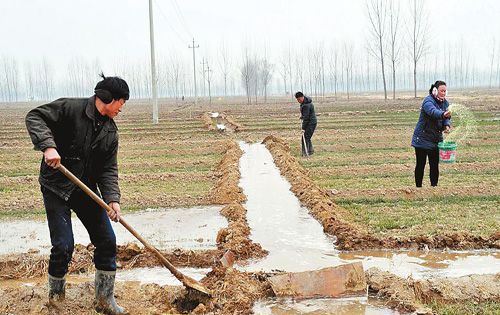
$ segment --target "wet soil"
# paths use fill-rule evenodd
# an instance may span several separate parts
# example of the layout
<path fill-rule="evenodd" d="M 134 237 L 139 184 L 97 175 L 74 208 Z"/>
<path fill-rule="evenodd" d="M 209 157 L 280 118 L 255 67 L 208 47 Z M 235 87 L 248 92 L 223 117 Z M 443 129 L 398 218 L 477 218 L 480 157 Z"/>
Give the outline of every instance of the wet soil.
<path fill-rule="evenodd" d="M 478 303 L 485 302 L 500 302 L 500 274 L 492 275 L 475 275 L 456 278 L 436 278 L 415 280 L 411 278 L 404 279 L 396 276 L 388 272 L 382 271 L 376 268 L 372 268 L 366 271 L 367 282 L 371 293 L 387 301 L 387 305 L 402 311 L 411 312 L 416 312 L 419 314 L 433 314 L 431 310 L 423 305 L 436 302 L 447 304 L 470 302 Z"/>
<path fill-rule="evenodd" d="M 209 194 L 210 203 L 215 204 L 221 204 L 240 203 L 246 200 L 246 198 L 241 189 L 238 185 L 240 176 L 239 167 L 239 160 L 242 154 L 242 152 L 238 145 L 234 141 L 228 140 L 226 144 L 226 147 L 224 155 L 222 159 L 218 164 L 215 171 L 215 175 L 217 179 L 216 184 Z"/>
<path fill-rule="evenodd" d="M 27 279 L 39 277 L 47 274 L 48 266 L 48 256 L 44 255 L 39 255 L 36 251 L 22 254 L 12 254 L 0 256 L 0 279 Z M 161 251 L 164 256 L 175 266 L 180 267 L 209 267 L 218 259 L 222 256 L 223 251 L 218 249 L 208 250 L 187 250 L 178 249 L 169 252 Z M 162 266 L 161 262 L 150 252 L 134 243 L 128 243 L 130 244 L 117 246 L 117 264 L 119 269 L 127 269 L 143 267 L 151 267 Z M 93 272 L 94 270 L 93 258 L 94 246 L 90 244 L 86 246 L 77 243 L 73 254 L 68 273 L 71 274 Z"/>
<path fill-rule="evenodd" d="M 408 237 L 397 237 L 379 238 L 372 235 L 363 227 L 349 221 L 350 214 L 332 201 L 333 195 L 331 191 L 318 187 L 310 178 L 308 173 L 290 153 L 290 147 L 284 140 L 271 135 L 265 138 L 263 142 L 270 151 L 276 164 L 280 169 L 282 174 L 288 179 L 292 186 L 292 190 L 303 204 L 307 206 L 312 214 L 323 226 L 325 233 L 336 236 L 338 249 L 343 250 L 357 250 L 375 248 L 397 249 L 406 248 L 412 249 L 423 248 L 429 248 L 440 249 L 444 248 L 455 249 L 463 249 L 500 248 L 500 232 L 495 233 L 488 237 L 476 236 L 464 231 L 451 232 L 440 235 L 424 235 Z"/>
<path fill-rule="evenodd" d="M 255 243 L 250 240 L 250 230 L 246 218 L 246 209 L 240 204 L 247 199 L 239 185 L 240 176 L 239 165 L 239 161 L 242 155 L 242 151 L 234 141 L 228 141 L 225 154 L 215 170 L 217 178 L 217 183 L 211 192 L 211 202 L 215 204 L 227 204 L 220 212 L 229 222 L 228 226 L 219 230 L 216 241 L 219 249 L 224 250 L 231 250 L 235 255 L 237 260 L 245 260 L 251 258 L 264 257 L 267 253 L 259 244 Z"/>
<path fill-rule="evenodd" d="M 250 228 L 246 219 L 246 213 L 247 211 L 241 204 L 233 203 L 234 204 L 228 205 L 221 210 L 221 214 L 225 216 L 228 219 L 229 223 L 228 227 L 220 230 L 217 236 L 217 243 L 220 249 L 226 250 L 230 250 L 235 254 L 236 260 L 244 260 L 252 258 L 259 258 L 267 255 L 268 251 L 263 249 L 260 244 L 254 242 L 249 238 L 251 233 Z"/>
<path fill-rule="evenodd" d="M 215 130 L 215 126 L 214 126 L 211 118 L 209 114 L 209 113 L 206 112 L 201 115 L 201 119 L 206 129 L 210 130 L 211 131 Z"/>
<path fill-rule="evenodd" d="M 68 282 L 66 288 L 66 298 L 63 302 L 49 303 L 46 283 L 38 283 L 34 285 L 26 285 L 15 287 L 0 287 L 0 314 L 66 314 L 70 315 L 79 314 L 96 314 L 93 310 L 94 288 L 93 281 L 80 283 Z M 178 314 L 174 304 L 175 298 L 181 294 L 181 288 L 177 287 L 161 287 L 155 284 L 150 284 L 142 285 L 132 282 L 116 282 L 115 293 L 118 304 L 126 309 L 132 314 Z"/>

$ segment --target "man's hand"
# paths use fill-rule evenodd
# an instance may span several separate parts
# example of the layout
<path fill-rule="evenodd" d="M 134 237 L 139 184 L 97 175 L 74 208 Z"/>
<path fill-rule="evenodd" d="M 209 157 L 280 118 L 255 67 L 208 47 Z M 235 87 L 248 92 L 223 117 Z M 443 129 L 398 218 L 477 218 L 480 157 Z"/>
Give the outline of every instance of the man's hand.
<path fill-rule="evenodd" d="M 449 133 L 451 129 L 450 126 L 446 125 L 444 128 L 443 132 L 445 133 Z"/>
<path fill-rule="evenodd" d="M 119 222 L 121 218 L 121 211 L 120 204 L 116 202 L 110 202 L 109 204 L 110 208 L 114 211 L 111 211 L 107 212 L 108 216 L 111 220 L 115 222 Z"/>
<path fill-rule="evenodd" d="M 451 111 L 448 110 L 443 113 L 443 118 L 451 118 Z"/>
<path fill-rule="evenodd" d="M 44 153 L 44 159 L 45 163 L 53 168 L 58 168 L 60 164 L 61 158 L 59 154 L 56 149 L 51 147 L 44 150 L 43 155 Z"/>

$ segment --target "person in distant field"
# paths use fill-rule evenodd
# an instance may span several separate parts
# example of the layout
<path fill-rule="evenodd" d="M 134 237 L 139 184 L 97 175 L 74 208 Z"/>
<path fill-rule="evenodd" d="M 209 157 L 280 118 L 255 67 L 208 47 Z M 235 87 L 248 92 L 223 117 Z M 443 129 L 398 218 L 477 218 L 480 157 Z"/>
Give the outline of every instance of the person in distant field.
<path fill-rule="evenodd" d="M 451 112 L 448 110 L 449 104 L 446 98 L 447 92 L 447 86 L 445 82 L 441 81 L 437 81 L 430 86 L 429 94 L 424 100 L 421 107 L 419 119 L 416 125 L 413 135 L 411 145 L 415 148 L 416 162 L 414 173 L 416 187 L 422 187 L 425 166 L 427 157 L 429 158 L 430 174 L 430 180 L 431 186 L 437 186 L 439 177 L 439 158 L 438 143 L 444 140 L 442 132 L 449 133 L 451 126 Z"/>
<path fill-rule="evenodd" d="M 26 115 L 26 125 L 35 149 L 43 152 L 39 177 L 50 233 L 52 247 L 49 261 L 48 274 L 49 299 L 51 303 L 65 299 L 65 278 L 74 248 L 74 241 L 71 220 L 71 210 L 74 211 L 86 229 L 95 248 L 93 260 L 96 268 L 95 281 L 95 297 L 94 306 L 96 311 L 108 314 L 128 314 L 125 310 L 117 305 L 114 296 L 114 287 L 116 271 L 116 238 L 109 219 L 118 222 L 121 215 L 117 160 L 118 142 L 118 130 L 113 118 L 119 114 L 129 96 L 129 88 L 125 80 L 118 77 L 106 77 L 101 73 L 102 80 L 96 84 L 93 97 L 87 98 L 62 98 L 33 109 Z M 57 169 L 61 163 L 93 191 L 102 197 L 113 211 L 108 213 Z"/>
<path fill-rule="evenodd" d="M 302 135 L 305 140 L 305 144 L 307 148 L 307 152 L 304 144 L 304 140 L 301 138 L 302 156 L 306 156 L 313 155 L 314 151 L 311 139 L 313 135 L 317 125 L 317 120 L 314 108 L 314 106 L 310 97 L 304 95 L 302 92 L 299 91 L 294 94 L 296 99 L 300 105 L 301 116 L 300 118 L 302 121 Z"/>

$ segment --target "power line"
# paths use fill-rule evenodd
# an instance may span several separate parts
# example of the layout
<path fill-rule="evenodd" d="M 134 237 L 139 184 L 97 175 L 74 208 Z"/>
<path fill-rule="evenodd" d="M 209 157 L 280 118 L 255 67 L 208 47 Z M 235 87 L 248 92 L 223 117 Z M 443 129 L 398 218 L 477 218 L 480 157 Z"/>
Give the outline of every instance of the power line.
<path fill-rule="evenodd" d="M 192 37 L 193 37 L 191 32 L 185 19 L 176 0 L 173 0 L 174 5 L 174 9 L 181 23 L 191 38 Z"/>
<path fill-rule="evenodd" d="M 160 15 L 164 18 L 167 23 L 168 26 L 177 37 L 178 38 L 180 42 L 184 43 L 187 41 L 185 37 L 184 39 L 173 27 L 169 21 L 169 19 L 168 18 L 159 5 L 156 0 L 154 0 L 157 7 L 160 12 Z M 190 37 L 192 37 L 191 35 Z"/>

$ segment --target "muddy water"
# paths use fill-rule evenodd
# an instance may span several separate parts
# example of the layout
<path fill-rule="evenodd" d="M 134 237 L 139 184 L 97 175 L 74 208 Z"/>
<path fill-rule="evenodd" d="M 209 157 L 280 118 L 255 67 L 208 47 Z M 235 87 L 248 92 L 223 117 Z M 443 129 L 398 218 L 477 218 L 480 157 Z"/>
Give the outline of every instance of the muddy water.
<path fill-rule="evenodd" d="M 377 267 L 403 277 L 421 278 L 442 276 L 457 277 L 473 274 L 490 274 L 500 272 L 500 256 L 498 252 L 447 252 L 375 251 L 342 253 L 334 248 L 334 239 L 325 235 L 321 226 L 308 212 L 290 190 L 290 185 L 280 174 L 269 151 L 261 144 L 248 144 L 240 141 L 240 146 L 244 153 L 240 161 L 241 180 L 240 185 L 248 199 L 245 205 L 249 225 L 252 230 L 251 239 L 269 251 L 269 255 L 263 259 L 239 268 L 249 271 L 270 271 L 274 270 L 295 271 L 315 270 L 320 268 L 358 261 L 362 262 L 365 269 Z M 392 310 L 376 305 L 371 301 L 316 300 L 297 303 L 278 301 L 268 301 L 256 304 L 256 314 L 333 314 L 337 313 L 348 314 L 396 314 Z"/>
<path fill-rule="evenodd" d="M 399 312 L 390 310 L 385 307 L 382 302 L 374 299 L 360 298 L 350 298 L 348 299 L 321 299 L 300 301 L 284 300 L 274 300 L 257 302 L 254 306 L 253 311 L 257 314 L 265 315 L 270 314 L 274 314 L 293 315 L 297 314 L 322 315 L 334 315 L 338 314 L 347 315 L 357 315 L 361 314 L 372 315 L 393 315 L 400 314 Z"/>
<path fill-rule="evenodd" d="M 154 246 L 160 249 L 180 248 L 185 249 L 206 249 L 215 248 L 215 238 L 219 229 L 227 226 L 227 220 L 219 214 L 221 207 L 208 207 L 146 210 L 142 212 L 125 215 L 126 221 Z M 0 221 L 0 254 L 17 253 L 26 252 L 31 249 L 39 250 L 43 255 L 50 252 L 50 241 L 49 232 L 46 221 L 18 220 L 16 221 Z M 90 243 L 87 232 L 77 217 L 73 214 L 72 221 L 75 243 L 86 244 Z M 119 224 L 112 223 L 117 237 L 117 244 L 125 244 L 132 241 L 139 243 L 130 233 Z"/>
<path fill-rule="evenodd" d="M 500 273 L 500 252 L 496 251 L 471 251 L 467 252 L 451 251 L 430 251 L 426 252 L 422 251 L 363 251 L 359 252 L 352 252 L 340 253 L 339 257 L 346 262 L 362 261 L 365 270 L 373 267 L 377 267 L 383 270 L 388 271 L 401 277 L 405 278 L 410 276 L 415 279 L 435 277 L 459 277 L 476 274 L 493 274 Z"/>
<path fill-rule="evenodd" d="M 155 283 L 161 285 L 167 285 L 171 286 L 182 285 L 170 272 L 169 270 L 163 267 L 156 267 L 154 268 L 137 268 L 126 270 L 118 270 L 116 276 L 116 281 L 134 281 L 141 284 L 146 283 Z M 47 277 L 43 277 L 28 279 L 2 280 L 2 288 L 12 287 L 27 286 L 46 285 Z M 196 280 L 201 280 L 212 269 L 206 268 L 176 268 L 182 273 Z M 94 281 L 94 273 L 88 274 L 67 275 L 66 280 L 70 283 L 80 283 Z"/>
<path fill-rule="evenodd" d="M 136 268 L 128 270 L 122 270 L 117 273 L 117 281 L 137 281 L 141 283 L 155 283 L 161 285 L 182 285 L 182 283 L 178 280 L 171 274 L 169 270 L 163 267 L 157 267 L 153 268 Z M 212 270 L 209 268 L 177 268 L 180 272 L 198 281 L 205 277 L 207 273 Z"/>
<path fill-rule="evenodd" d="M 244 153 L 240 160 L 240 171 L 241 175 L 240 184 L 248 200 L 244 206 L 247 210 L 247 220 L 252 231 L 251 239 L 255 242 L 260 243 L 263 248 L 269 251 L 269 255 L 263 259 L 255 262 L 243 269 L 250 271 L 269 271 L 273 270 L 302 271 L 341 264 L 341 260 L 338 256 L 338 252 L 332 245 L 334 241 L 324 234 L 320 223 L 310 216 L 307 209 L 301 206 L 299 201 L 290 190 L 290 185 L 280 174 L 269 151 L 261 144 L 248 144 L 241 142 L 240 146 Z"/>

